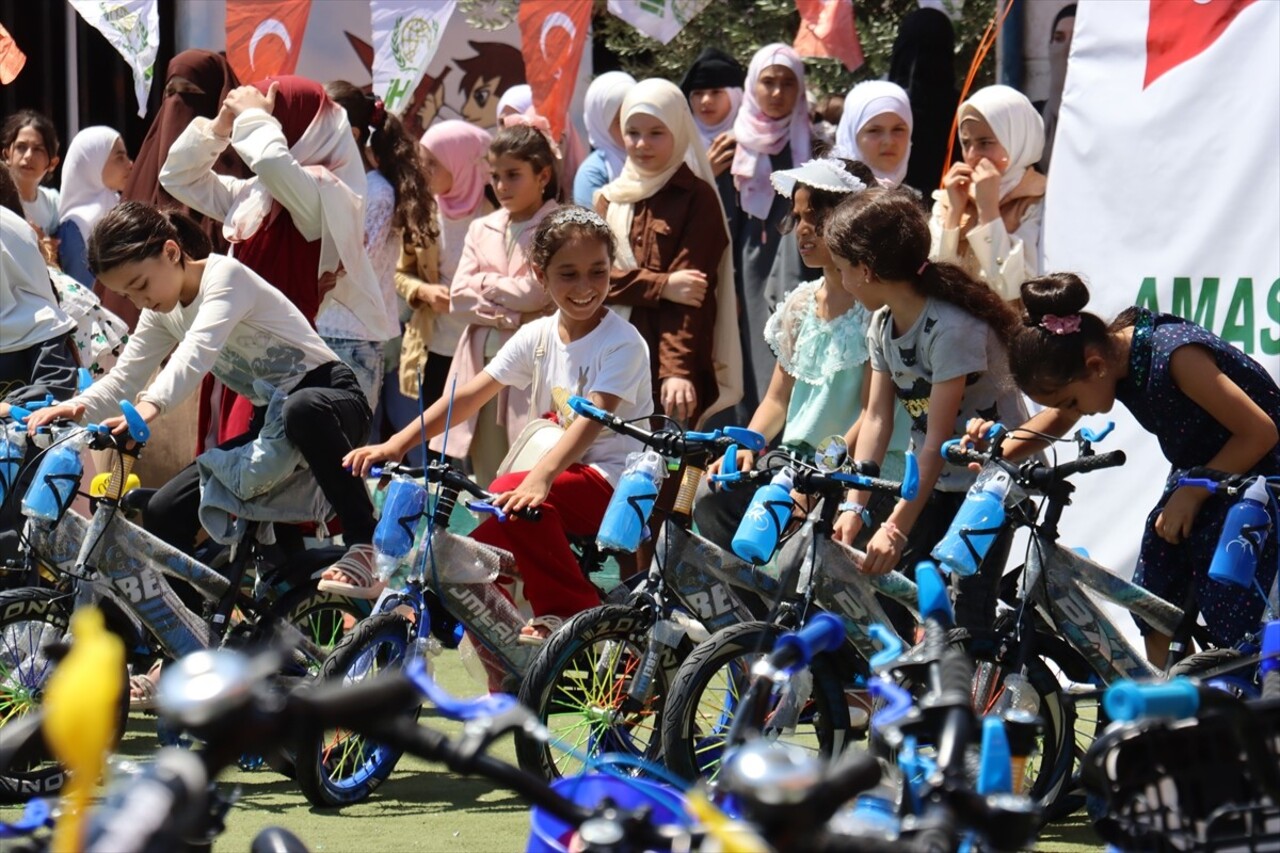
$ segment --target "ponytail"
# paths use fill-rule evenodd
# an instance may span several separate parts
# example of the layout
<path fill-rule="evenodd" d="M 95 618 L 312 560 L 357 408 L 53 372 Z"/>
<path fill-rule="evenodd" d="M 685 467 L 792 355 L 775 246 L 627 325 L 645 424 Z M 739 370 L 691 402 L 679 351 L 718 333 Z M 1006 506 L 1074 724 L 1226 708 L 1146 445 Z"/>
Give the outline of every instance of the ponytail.
<path fill-rule="evenodd" d="M 148 204 L 135 201 L 126 201 L 111 209 L 94 226 L 88 245 L 88 267 L 96 277 L 127 262 L 141 261 L 160 255 L 167 241 L 173 240 L 182 251 L 184 265 L 186 258 L 201 260 L 210 255 L 211 247 L 208 236 L 192 218 L 178 210 L 160 210 Z"/>

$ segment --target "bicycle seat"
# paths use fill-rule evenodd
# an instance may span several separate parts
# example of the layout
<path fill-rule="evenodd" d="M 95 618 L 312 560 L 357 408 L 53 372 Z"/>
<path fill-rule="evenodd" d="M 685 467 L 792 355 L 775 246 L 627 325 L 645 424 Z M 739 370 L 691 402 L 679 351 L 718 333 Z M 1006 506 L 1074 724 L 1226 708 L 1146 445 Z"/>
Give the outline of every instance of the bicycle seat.
<path fill-rule="evenodd" d="M 144 514 L 151 498 L 159 490 L 155 488 L 135 488 L 125 493 L 120 500 L 120 506 L 128 514 L 140 513 Z"/>

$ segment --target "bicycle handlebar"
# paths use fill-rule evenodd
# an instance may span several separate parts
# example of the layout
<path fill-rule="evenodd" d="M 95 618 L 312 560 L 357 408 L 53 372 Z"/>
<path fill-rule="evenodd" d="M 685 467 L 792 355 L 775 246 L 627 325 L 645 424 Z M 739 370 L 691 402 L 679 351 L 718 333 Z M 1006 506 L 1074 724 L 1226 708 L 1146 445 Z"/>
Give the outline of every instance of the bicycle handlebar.
<path fill-rule="evenodd" d="M 941 449 L 944 460 L 959 465 L 974 463 L 981 465 L 994 462 L 1009 472 L 1019 485 L 1038 490 L 1044 490 L 1074 475 L 1123 465 L 1127 459 L 1123 450 L 1083 456 L 1055 466 L 1033 461 L 1020 464 L 1009 461 L 990 451 L 979 451 L 961 446 L 961 439 L 951 439 L 944 443 Z"/>
<path fill-rule="evenodd" d="M 767 446 L 765 438 L 755 431 L 733 426 L 706 432 L 664 430 L 650 431 L 621 419 L 617 416 L 596 406 L 584 397 L 572 395 L 567 403 L 577 414 L 599 423 L 614 431 L 635 439 L 665 456 L 681 458 L 708 452 L 718 455 L 734 445 L 739 445 L 755 453 L 763 452 Z"/>
<path fill-rule="evenodd" d="M 539 521 L 542 515 L 540 507 L 529 507 L 510 513 L 494 505 L 495 494 L 483 488 L 448 464 L 432 461 L 426 467 L 411 466 L 393 462 L 370 468 L 370 475 L 380 479 L 398 474 L 413 478 L 423 478 L 430 483 L 437 483 L 464 491 L 475 497 L 478 501 L 468 503 L 468 507 L 475 511 L 492 514 L 501 521 L 505 521 L 508 515 L 513 515 L 528 521 Z"/>

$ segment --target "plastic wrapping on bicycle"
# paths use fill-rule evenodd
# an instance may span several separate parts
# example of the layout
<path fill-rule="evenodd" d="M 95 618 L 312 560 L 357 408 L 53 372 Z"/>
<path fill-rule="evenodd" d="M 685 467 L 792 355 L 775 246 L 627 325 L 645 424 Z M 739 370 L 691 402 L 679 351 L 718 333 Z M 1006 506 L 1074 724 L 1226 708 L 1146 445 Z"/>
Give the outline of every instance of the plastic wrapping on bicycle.
<path fill-rule="evenodd" d="M 599 423 L 614 431 L 635 439 L 664 455 L 672 458 L 708 453 L 719 455 L 735 445 L 756 453 L 763 452 L 768 444 L 763 436 L 751 430 L 732 426 L 705 432 L 682 430 L 663 430 L 651 431 L 621 418 L 596 406 L 584 397 L 574 396 L 568 400 L 569 406 L 579 415 Z"/>
<path fill-rule="evenodd" d="M 496 495 L 485 489 L 454 467 L 445 463 L 432 461 L 426 467 L 412 466 L 394 462 L 372 467 L 369 472 L 370 476 L 381 479 L 389 478 L 394 475 L 401 475 L 412 478 L 423 478 L 426 482 L 440 484 L 470 494 L 482 504 L 478 509 L 490 511 Z M 514 515 L 528 521 L 538 521 L 541 517 L 541 510 L 537 507 L 527 507 L 518 511 L 506 514 Z"/>

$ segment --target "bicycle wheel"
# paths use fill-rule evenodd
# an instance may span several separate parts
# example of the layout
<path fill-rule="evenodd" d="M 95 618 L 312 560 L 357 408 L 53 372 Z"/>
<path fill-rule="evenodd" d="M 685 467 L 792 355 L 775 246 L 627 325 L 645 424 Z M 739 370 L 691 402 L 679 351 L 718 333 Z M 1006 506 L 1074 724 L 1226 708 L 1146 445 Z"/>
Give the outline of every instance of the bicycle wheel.
<path fill-rule="evenodd" d="M 56 667 L 56 662 L 46 654 L 45 647 L 65 639 L 71 614 L 71 600 L 67 594 L 44 588 L 28 587 L 0 593 L 0 738 L 4 726 L 39 709 L 48 682 Z M 0 773 L 0 802 L 20 803 L 37 796 L 50 796 L 60 791 L 67 779 L 66 771 L 55 761 L 42 740 L 23 756 L 23 760 Z M 118 743 L 123 732 L 127 715 L 128 687 L 123 689 L 113 742 Z M 128 677 L 126 669 L 121 675 L 121 684 L 127 685 Z"/>
<path fill-rule="evenodd" d="M 660 746 L 659 727 L 671 677 L 692 646 L 686 638 L 675 648 L 663 646 L 650 691 L 642 702 L 628 696 L 635 677 L 639 673 L 653 623 L 652 616 L 626 605 L 605 605 L 577 614 L 556 631 L 534 660 L 521 685 L 519 700 L 535 712 L 550 733 L 549 743 L 518 731 L 514 739 L 519 767 L 549 781 L 583 772 L 584 757 L 610 753 L 620 753 L 656 761 Z"/>
<path fill-rule="evenodd" d="M 673 682 L 662 722 L 663 753 L 668 769 L 686 779 L 715 778 L 724 752 L 724 743 L 738 709 L 739 701 L 749 682 L 752 665 L 770 652 L 783 629 L 770 623 L 750 622 L 725 628 L 697 647 L 681 666 Z M 784 728 L 769 727 L 776 714 L 787 714 L 781 703 L 786 694 L 777 690 L 769 701 L 765 719 L 748 721 L 767 737 L 797 744 L 827 757 L 844 745 L 850 730 L 850 718 L 843 681 L 827 658 L 820 655 L 808 670 L 813 682 L 793 721 Z M 787 701 L 795 701 L 794 693 Z"/>
<path fill-rule="evenodd" d="M 295 588 L 280 598 L 269 610 L 269 625 L 279 621 L 292 625 L 302 633 L 305 643 L 299 654 L 305 661 L 309 676 L 317 676 L 325 662 L 356 624 L 370 616 L 371 602 L 318 591 L 313 584 Z"/>
<path fill-rule="evenodd" d="M 345 729 L 324 728 L 314 724 L 305 723 L 300 726 L 296 741 L 296 778 L 306 798 L 315 806 L 327 808 L 343 806 L 363 800 L 388 777 L 401 756 L 401 751 L 374 742 L 355 732 Z M 400 614 L 377 614 L 360 623 L 342 639 L 324 663 L 319 675 L 320 680 L 340 680 L 344 683 L 356 683 L 375 676 L 385 669 L 401 666 L 410 652 L 412 624 Z M 397 711 L 416 719 L 419 709 L 415 706 Z"/>

